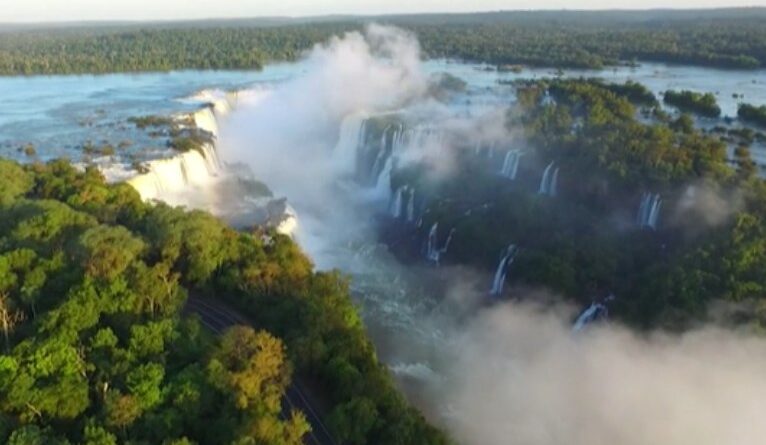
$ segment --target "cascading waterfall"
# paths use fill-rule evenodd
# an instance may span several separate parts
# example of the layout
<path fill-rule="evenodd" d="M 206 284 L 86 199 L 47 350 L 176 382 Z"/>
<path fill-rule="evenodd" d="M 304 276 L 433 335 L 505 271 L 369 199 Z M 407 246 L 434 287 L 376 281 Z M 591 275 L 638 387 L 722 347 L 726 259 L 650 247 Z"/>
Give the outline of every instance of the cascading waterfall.
<path fill-rule="evenodd" d="M 402 123 L 393 123 L 387 124 L 376 138 L 372 138 L 370 133 L 375 127 L 373 118 L 361 118 L 357 116 L 350 116 L 343 120 L 340 139 L 336 152 L 348 152 L 351 139 L 355 140 L 354 147 L 349 151 L 353 152 L 355 173 L 358 182 L 366 186 L 374 187 L 382 192 L 390 187 L 390 177 L 392 172 L 396 167 L 396 160 L 399 155 L 409 150 L 443 142 L 443 134 L 428 127 L 418 127 L 408 128 Z M 407 201 L 408 196 L 403 196 L 403 200 Z M 403 214 L 407 215 L 406 207 Z"/>
<path fill-rule="evenodd" d="M 409 224 L 415 221 L 415 189 L 411 188 L 410 190 L 408 203 L 407 205 L 406 220 Z"/>
<path fill-rule="evenodd" d="M 492 287 L 489 293 L 494 296 L 498 296 L 502 293 L 508 268 L 513 262 L 518 251 L 517 245 L 511 243 L 502 255 L 494 276 Z"/>
<path fill-rule="evenodd" d="M 219 158 L 216 143 L 218 136 L 218 118 L 229 113 L 236 104 L 238 93 L 220 93 L 206 106 L 188 115 L 197 129 L 206 132 L 211 136 L 212 142 L 202 144 L 198 147 L 181 153 L 176 152 L 168 158 L 153 160 L 145 163 L 146 171 L 127 180 L 126 183 L 132 186 L 145 201 L 162 201 L 173 206 L 183 206 L 189 208 L 204 208 L 223 218 L 232 215 L 231 210 L 239 212 L 244 208 L 237 204 L 229 205 L 230 201 L 221 201 L 220 191 L 231 186 L 238 186 L 240 178 L 236 170 L 228 170 Z M 294 210 L 285 202 L 281 211 L 275 212 L 268 208 L 273 201 L 256 201 L 264 196 L 249 196 L 243 201 L 249 203 L 248 211 L 253 211 L 251 222 L 273 225 L 279 233 L 291 235 L 299 224 Z M 195 100 L 211 97 L 214 93 L 201 92 Z M 261 218 L 265 210 L 266 216 Z"/>
<path fill-rule="evenodd" d="M 548 194 L 549 196 L 554 197 L 557 195 L 557 188 L 559 173 L 559 168 L 557 167 L 554 171 L 549 187 Z"/>
<path fill-rule="evenodd" d="M 641 227 L 648 227 L 656 231 L 662 202 L 660 194 L 653 194 L 645 192 L 642 197 L 637 216 L 637 224 Z"/>
<path fill-rule="evenodd" d="M 455 229 L 451 229 L 442 247 L 438 247 L 438 221 L 431 226 L 429 231 L 426 248 L 426 259 L 429 261 L 439 265 L 443 255 L 447 253 L 449 246 L 454 235 Z"/>
<path fill-rule="evenodd" d="M 518 171 L 520 160 L 522 154 L 520 150 L 515 149 L 507 152 L 505 156 L 502 168 L 500 174 L 505 177 L 511 180 L 515 180 Z"/>
<path fill-rule="evenodd" d="M 130 179 L 126 182 L 136 189 L 143 200 L 149 200 L 160 199 L 164 193 L 180 192 L 189 186 L 204 186 L 211 181 L 218 169 L 211 157 L 206 157 L 200 152 L 196 150 L 189 151 L 166 159 L 151 161 L 147 164 L 148 172 Z"/>
<path fill-rule="evenodd" d="M 143 200 L 157 200 L 169 193 L 178 193 L 190 186 L 206 186 L 217 176 L 222 169 L 222 164 L 219 158 L 214 144 L 206 143 L 199 148 L 187 151 L 168 158 L 146 162 L 147 172 L 135 176 L 126 182 L 137 190 Z M 191 114 L 196 127 L 211 134 L 214 139 L 218 137 L 218 124 L 214 109 L 220 108 L 228 111 L 227 97 L 219 100 L 223 103 L 214 107 L 206 106 Z"/>
<path fill-rule="evenodd" d="M 369 171 L 366 176 L 366 179 L 369 184 L 377 185 L 379 177 L 384 168 L 387 161 L 391 154 L 389 143 L 389 139 L 386 137 L 389 135 L 389 131 L 393 128 L 392 125 L 388 125 L 382 132 L 374 162 L 372 164 Z"/>
<path fill-rule="evenodd" d="M 416 189 L 407 185 L 399 187 L 394 194 L 389 206 L 390 213 L 393 218 L 398 219 L 402 218 L 409 223 L 414 223 L 417 217 L 416 212 Z"/>
<path fill-rule="evenodd" d="M 615 299 L 614 295 L 612 293 L 601 302 L 594 301 L 579 315 L 574 324 L 573 329 L 574 333 L 580 331 L 588 325 L 598 320 L 603 320 L 608 318 L 608 310 L 607 303 Z"/>
<path fill-rule="evenodd" d="M 396 191 L 391 202 L 390 208 L 390 212 L 393 218 L 400 218 L 403 213 L 403 205 L 404 195 L 407 191 L 408 187 L 406 186 L 400 186 Z"/>
<path fill-rule="evenodd" d="M 332 154 L 335 167 L 344 175 L 358 174 L 360 170 L 360 157 L 358 151 L 364 144 L 366 135 L 365 131 L 368 120 L 366 115 L 361 113 L 356 113 L 346 116 L 343 120 L 341 124 L 338 142 Z"/>
<path fill-rule="evenodd" d="M 375 186 L 379 190 L 389 189 L 390 177 L 395 162 L 395 158 L 393 155 L 388 157 L 385 163 L 381 172 L 377 177 Z"/>
<path fill-rule="evenodd" d="M 556 196 L 557 190 L 557 185 L 559 170 L 560 169 L 556 167 L 554 170 L 555 162 L 556 161 L 552 161 L 546 168 L 543 173 L 538 193 L 542 195 L 552 196 L 550 197 Z"/>

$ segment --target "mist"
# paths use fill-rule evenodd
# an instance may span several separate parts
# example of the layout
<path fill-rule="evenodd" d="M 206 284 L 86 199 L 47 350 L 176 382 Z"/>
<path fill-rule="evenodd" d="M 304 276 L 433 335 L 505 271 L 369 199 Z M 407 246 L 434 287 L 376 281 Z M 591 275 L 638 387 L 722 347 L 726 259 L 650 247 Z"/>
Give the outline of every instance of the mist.
<path fill-rule="evenodd" d="M 701 445 L 759 445 L 766 436 L 766 342 L 760 338 L 707 326 L 681 335 L 663 333 L 637 334 L 617 324 L 595 326 L 576 334 L 570 329 L 577 310 L 551 301 L 562 301 L 543 290 L 521 290 L 529 303 L 485 304 L 489 275 L 462 268 L 431 268 L 401 265 L 377 242 L 373 228 L 376 215 L 386 211 L 390 191 L 385 188 L 363 188 L 352 181 L 355 148 L 344 134 L 344 121 L 406 110 L 409 118 L 435 127 L 445 135 L 440 143 L 430 143 L 404 155 L 403 162 L 426 162 L 437 175 L 448 175 L 457 168 L 450 155 L 454 140 L 508 140 L 513 136 L 503 127 L 505 108 L 492 106 L 479 116 L 457 116 L 428 95 L 429 77 L 422 66 L 418 44 L 412 36 L 395 28 L 371 26 L 363 33 L 348 33 L 306 53 L 305 72 L 293 79 L 241 95 L 239 107 L 221 126 L 220 149 L 224 161 L 248 164 L 256 177 L 295 207 L 300 225 L 295 238 L 319 268 L 337 267 L 353 276 L 352 286 L 382 360 L 390 365 L 409 397 L 434 422 L 444 427 L 461 443 L 476 445 L 629 445 L 648 444 Z M 732 211 L 715 194 L 702 190 L 703 206 L 717 208 L 708 224 L 716 224 Z M 430 281 L 446 284 L 433 292 Z"/>
<path fill-rule="evenodd" d="M 442 326 L 447 346 L 443 367 L 433 370 L 443 378 L 430 381 L 425 398 L 430 406 L 440 407 L 440 422 L 452 431 L 460 442 L 468 444 L 591 445 L 635 445 L 653 443 L 684 445 L 759 444 L 766 435 L 762 414 L 766 408 L 766 343 L 763 339 L 712 327 L 703 328 L 680 335 L 657 332 L 640 336 L 619 325 L 596 326 L 576 334 L 570 329 L 575 310 L 561 305 L 507 304 L 480 311 L 465 324 Z"/>
<path fill-rule="evenodd" d="M 388 198 L 381 194 L 365 194 L 349 193 L 349 169 L 354 166 L 355 146 L 336 147 L 339 143 L 341 124 L 345 118 L 393 111 L 423 96 L 427 89 L 427 79 L 420 67 L 420 50 L 416 40 L 405 31 L 371 24 L 364 33 L 352 32 L 316 47 L 305 56 L 305 74 L 272 87 L 253 90 L 243 94 L 237 110 L 222 126 L 220 145 L 223 158 L 229 162 L 241 162 L 250 166 L 258 179 L 264 181 L 278 195 L 286 197 L 298 213 L 299 227 L 295 235 L 302 247 L 320 268 L 337 266 L 325 250 L 344 239 L 365 236 L 368 215 L 358 208 Z"/>

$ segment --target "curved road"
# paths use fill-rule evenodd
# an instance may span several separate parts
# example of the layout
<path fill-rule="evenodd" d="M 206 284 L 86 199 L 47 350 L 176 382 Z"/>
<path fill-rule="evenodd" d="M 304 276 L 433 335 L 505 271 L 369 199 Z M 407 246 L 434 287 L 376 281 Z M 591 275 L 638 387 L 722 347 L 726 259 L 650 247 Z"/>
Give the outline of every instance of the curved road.
<path fill-rule="evenodd" d="M 203 325 L 217 334 L 221 334 L 224 330 L 235 325 L 252 326 L 246 318 L 224 304 L 220 302 L 190 296 L 187 301 L 185 309 L 187 313 L 194 313 L 198 315 Z M 312 406 L 298 382 L 294 380 L 284 395 L 283 415 L 285 419 L 291 409 L 298 409 L 304 413 L 311 427 L 311 431 L 305 437 L 305 443 L 312 445 L 338 445 L 322 422 L 316 409 Z"/>

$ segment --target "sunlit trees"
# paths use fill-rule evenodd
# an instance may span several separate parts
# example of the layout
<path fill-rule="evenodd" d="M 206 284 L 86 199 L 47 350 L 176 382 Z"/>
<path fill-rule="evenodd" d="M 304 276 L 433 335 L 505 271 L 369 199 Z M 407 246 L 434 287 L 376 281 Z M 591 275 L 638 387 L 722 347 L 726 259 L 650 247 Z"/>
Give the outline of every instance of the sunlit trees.
<path fill-rule="evenodd" d="M 311 427 L 298 409 L 283 416 L 283 406 L 295 362 L 303 373 L 336 355 L 342 360 L 356 360 L 361 383 L 375 358 L 342 278 L 335 274 L 314 274 L 311 264 L 293 241 L 272 231 L 237 232 L 207 213 L 142 203 L 137 193 L 125 185 L 107 185 L 99 172 L 90 168 L 80 173 L 65 161 L 24 166 L 0 160 L 0 318 L 4 346 L 0 359 L 0 443 L 109 445 L 123 443 L 298 445 Z M 190 291 L 212 298 L 219 296 L 247 305 L 247 312 L 258 313 L 260 327 L 291 336 L 283 340 L 263 330 L 235 326 L 219 339 L 182 309 Z M 399 409 L 387 414 L 384 423 L 413 425 L 444 440 L 401 401 Z M 377 365 L 371 378 L 386 381 L 371 396 L 389 399 L 397 390 Z M 334 396 L 348 381 L 328 368 L 323 371 L 323 383 Z M 382 427 L 375 430 L 359 424 L 349 433 L 373 444 Z M 351 411 L 339 410 L 333 417 L 345 424 L 354 423 Z M 328 410 L 346 402 L 328 398 Z M 337 329 L 353 328 L 348 337 Z M 413 438 L 406 443 L 424 443 Z"/>

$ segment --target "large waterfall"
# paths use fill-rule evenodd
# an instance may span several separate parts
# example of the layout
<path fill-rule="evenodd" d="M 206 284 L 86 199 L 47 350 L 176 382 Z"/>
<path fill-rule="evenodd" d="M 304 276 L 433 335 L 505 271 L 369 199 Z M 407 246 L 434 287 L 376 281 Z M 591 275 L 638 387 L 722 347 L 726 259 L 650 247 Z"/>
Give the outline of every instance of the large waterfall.
<path fill-rule="evenodd" d="M 207 132 L 212 138 L 212 142 L 203 144 L 198 148 L 175 154 L 167 158 L 154 160 L 145 163 L 146 171 L 127 180 L 127 183 L 137 190 L 143 200 L 150 201 L 159 200 L 175 206 L 183 206 L 191 208 L 204 208 L 219 216 L 225 217 L 230 213 L 237 215 L 248 215 L 252 217 L 246 224 L 263 224 L 275 227 L 278 232 L 291 235 L 297 226 L 297 217 L 291 207 L 285 203 L 277 213 L 273 211 L 275 200 L 268 196 L 249 196 L 242 200 L 231 200 L 226 198 L 233 193 L 247 193 L 244 189 L 240 188 L 238 192 L 232 192 L 232 187 L 241 187 L 241 179 L 239 173 L 227 171 L 219 158 L 216 143 L 219 132 L 219 118 L 227 115 L 236 104 L 237 93 L 202 92 L 191 98 L 195 101 L 205 101 L 209 103 L 190 115 L 197 129 Z"/>
<path fill-rule="evenodd" d="M 516 244 L 510 244 L 501 257 L 495 274 L 490 292 L 491 295 L 497 296 L 502 294 L 508 268 L 513 262 L 518 251 Z"/>
<path fill-rule="evenodd" d="M 222 167 L 215 145 L 206 143 L 201 146 L 199 150 L 194 149 L 163 159 L 151 161 L 146 164 L 147 172 L 134 177 L 126 182 L 136 189 L 144 200 L 153 200 L 158 199 L 170 193 L 178 193 L 189 187 L 208 185 L 219 173 Z M 211 134 L 215 140 L 218 134 L 218 121 L 212 107 L 206 106 L 192 114 L 192 119 L 198 128 Z M 221 105 L 221 109 L 228 109 Z"/>
<path fill-rule="evenodd" d="M 552 161 L 546 168 L 543 173 L 538 193 L 543 195 L 552 196 L 550 197 L 556 196 L 557 192 L 557 185 L 559 170 L 557 166 L 554 170 L 555 165 L 555 161 Z"/>
<path fill-rule="evenodd" d="M 220 169 L 213 145 L 204 144 L 201 151 L 195 150 L 190 150 L 172 157 L 148 162 L 146 173 L 140 174 L 126 181 L 137 190 L 143 200 L 153 200 L 160 199 L 166 194 L 180 192 L 191 186 L 206 186 L 216 175 Z"/>
<path fill-rule="evenodd" d="M 660 213 L 662 201 L 659 194 L 652 194 L 647 192 L 642 195 L 642 197 L 637 216 L 637 224 L 641 227 L 647 227 L 656 230 Z"/>
<path fill-rule="evenodd" d="M 339 140 L 333 155 L 341 171 L 352 174 L 360 184 L 384 191 L 390 189 L 390 176 L 396 165 L 398 158 L 411 150 L 431 146 L 437 146 L 443 143 L 443 132 L 424 126 L 407 127 L 388 114 L 369 117 L 365 114 L 357 113 L 347 116 L 342 122 Z"/>

